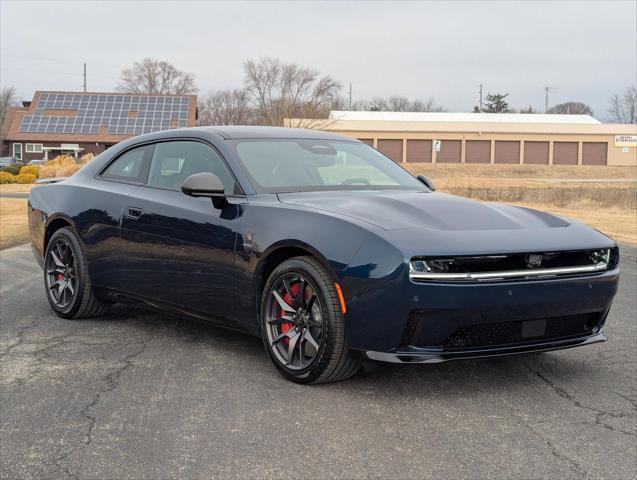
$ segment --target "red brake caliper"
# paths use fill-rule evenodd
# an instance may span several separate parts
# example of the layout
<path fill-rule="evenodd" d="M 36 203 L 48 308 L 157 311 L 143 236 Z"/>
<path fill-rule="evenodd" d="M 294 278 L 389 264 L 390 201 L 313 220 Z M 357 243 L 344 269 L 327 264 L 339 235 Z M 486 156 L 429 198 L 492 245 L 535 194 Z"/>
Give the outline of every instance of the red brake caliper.
<path fill-rule="evenodd" d="M 281 324 L 281 333 L 285 333 L 293 327 L 293 323 L 287 322 Z M 290 286 L 291 293 L 296 296 L 300 287 L 300 283 L 296 283 Z M 292 297 L 286 292 L 283 297 L 283 299 L 287 304 L 292 305 Z M 284 309 L 280 309 L 279 314 L 281 317 L 285 315 Z M 289 338 L 285 337 L 283 340 L 284 344 L 289 344 Z"/>

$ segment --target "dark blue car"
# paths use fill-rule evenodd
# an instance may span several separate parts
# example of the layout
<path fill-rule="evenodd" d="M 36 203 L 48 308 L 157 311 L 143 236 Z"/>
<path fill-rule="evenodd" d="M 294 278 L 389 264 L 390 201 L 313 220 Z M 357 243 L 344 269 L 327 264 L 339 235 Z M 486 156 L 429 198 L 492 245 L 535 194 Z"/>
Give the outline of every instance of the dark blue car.
<path fill-rule="evenodd" d="M 606 340 L 602 329 L 618 285 L 618 250 L 614 241 L 595 230 L 574 221 L 527 208 L 485 203 L 436 192 L 427 178 L 416 178 L 367 144 L 320 131 L 250 127 L 223 127 L 174 130 L 136 137 L 112 147 L 67 180 L 34 188 L 29 198 L 29 221 L 34 252 L 43 267 L 46 295 L 54 312 L 62 318 L 85 318 L 103 314 L 113 302 L 133 303 L 261 336 L 271 360 L 288 379 L 304 384 L 342 380 L 356 373 L 363 362 L 422 363 L 567 348 Z"/>

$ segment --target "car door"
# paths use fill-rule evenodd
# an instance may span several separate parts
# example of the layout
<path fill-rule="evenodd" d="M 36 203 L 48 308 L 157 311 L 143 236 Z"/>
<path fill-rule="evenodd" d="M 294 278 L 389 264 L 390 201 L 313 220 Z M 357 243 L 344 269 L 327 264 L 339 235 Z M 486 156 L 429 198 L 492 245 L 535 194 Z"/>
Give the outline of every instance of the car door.
<path fill-rule="evenodd" d="M 221 179 L 229 196 L 234 195 L 237 188 L 235 180 L 219 153 L 208 143 L 192 140 L 158 142 L 154 148 L 147 183 L 133 192 L 124 208 L 121 229 L 122 238 L 126 245 L 125 254 L 127 291 L 135 296 L 208 317 L 231 319 L 234 315 L 235 258 L 236 225 L 242 210 L 241 201 L 234 201 L 217 210 L 209 198 L 194 198 L 181 193 L 181 185 L 188 176 L 202 172 L 212 172 Z"/>
<path fill-rule="evenodd" d="M 126 150 L 111 161 L 107 167 L 87 185 L 75 189 L 75 200 L 78 212 L 74 218 L 76 227 L 81 234 L 84 241 L 91 279 L 95 286 L 116 289 L 121 288 L 122 277 L 127 267 L 122 261 L 122 252 L 124 248 L 121 237 L 122 208 L 128 203 L 129 195 L 137 189 L 146 180 L 154 145 L 142 145 Z"/>

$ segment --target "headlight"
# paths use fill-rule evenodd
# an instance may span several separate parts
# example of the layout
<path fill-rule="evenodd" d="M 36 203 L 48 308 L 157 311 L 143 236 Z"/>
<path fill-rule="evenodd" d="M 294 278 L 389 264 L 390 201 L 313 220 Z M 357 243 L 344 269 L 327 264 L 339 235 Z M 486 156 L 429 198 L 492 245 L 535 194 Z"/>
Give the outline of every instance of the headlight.
<path fill-rule="evenodd" d="M 611 249 L 601 249 L 597 250 L 591 251 L 588 255 L 592 263 L 596 265 L 601 264 L 606 265 L 606 266 L 610 263 L 610 259 Z"/>

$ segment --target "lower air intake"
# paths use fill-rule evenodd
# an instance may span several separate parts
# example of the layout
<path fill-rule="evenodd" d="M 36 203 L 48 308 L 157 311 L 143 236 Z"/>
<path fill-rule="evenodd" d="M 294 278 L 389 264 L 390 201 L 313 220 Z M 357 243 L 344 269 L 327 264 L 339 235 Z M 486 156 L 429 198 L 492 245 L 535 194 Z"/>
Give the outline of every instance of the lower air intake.
<path fill-rule="evenodd" d="M 526 321 L 487 323 L 462 326 L 445 340 L 442 347 L 449 350 L 509 345 L 520 343 L 543 341 L 592 334 L 599 322 L 601 315 L 597 313 L 555 317 Z"/>

